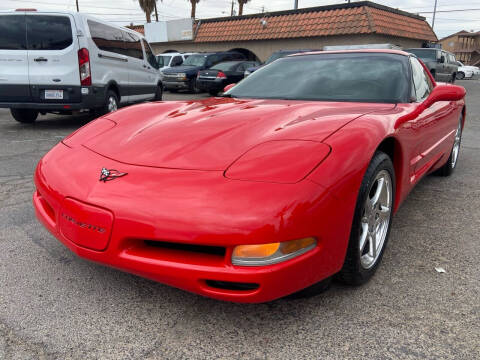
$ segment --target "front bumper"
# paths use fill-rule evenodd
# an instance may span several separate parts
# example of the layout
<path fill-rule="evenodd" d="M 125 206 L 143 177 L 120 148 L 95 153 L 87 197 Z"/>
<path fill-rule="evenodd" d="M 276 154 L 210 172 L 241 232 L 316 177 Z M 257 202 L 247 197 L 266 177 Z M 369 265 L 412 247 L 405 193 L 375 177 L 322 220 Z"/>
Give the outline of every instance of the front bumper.
<path fill-rule="evenodd" d="M 173 81 L 169 79 L 165 79 L 163 83 L 165 89 L 189 89 L 190 87 L 190 81 L 188 80 L 179 80 Z"/>
<path fill-rule="evenodd" d="M 195 293 L 218 299 L 237 302 L 265 302 L 285 296 L 309 286 L 338 272 L 342 266 L 349 235 L 349 212 L 342 212 L 342 203 L 322 187 L 307 180 L 297 184 L 273 184 L 231 180 L 223 177 L 221 172 L 157 169 L 128 165 L 104 158 L 80 146 L 73 150 L 60 143 L 40 161 L 35 174 L 36 191 L 33 198 L 36 215 L 46 228 L 64 244 L 81 257 Z M 314 235 L 318 242 L 317 248 L 290 260 L 269 266 L 247 267 L 231 265 L 231 254 L 235 245 L 285 241 Z M 76 212 L 66 204 L 72 199 L 88 208 L 97 208 L 100 212 L 112 214 L 111 228 L 108 221 L 99 225 L 97 218 L 81 211 Z M 179 248 L 151 246 L 160 242 L 225 248 L 223 255 Z M 129 175 L 106 183 L 99 182 L 98 176 L 102 167 L 117 169 Z M 79 232 L 106 230 L 93 242 L 72 233 L 72 227 Z M 256 284 L 251 289 L 233 289 L 218 287 L 216 283 Z M 69 224 L 68 232 L 62 222 Z"/>
<path fill-rule="evenodd" d="M 196 84 L 199 89 L 207 92 L 214 91 L 223 91 L 226 85 L 226 83 L 223 79 L 207 80 L 203 80 L 202 78 L 198 78 Z"/>

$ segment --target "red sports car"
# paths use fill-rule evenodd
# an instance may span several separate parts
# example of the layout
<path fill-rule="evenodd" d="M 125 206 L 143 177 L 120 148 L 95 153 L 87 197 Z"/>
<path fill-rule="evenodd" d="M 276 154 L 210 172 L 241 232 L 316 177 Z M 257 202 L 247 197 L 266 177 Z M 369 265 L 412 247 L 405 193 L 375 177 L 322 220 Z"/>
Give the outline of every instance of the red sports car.
<path fill-rule="evenodd" d="M 465 117 L 465 88 L 449 84 L 437 84 L 416 56 L 401 51 L 387 50 L 350 51 L 305 53 L 280 59 L 256 72 L 219 97 L 204 100 L 147 103 L 110 113 L 86 125 L 59 143 L 39 162 L 35 175 L 36 190 L 33 200 L 38 218 L 61 242 L 81 257 L 209 297 L 238 302 L 265 302 L 301 291 L 314 292 L 323 289 L 333 275 L 349 284 L 360 285 L 372 276 L 379 265 L 388 239 L 393 215 L 407 195 L 423 176 L 434 171 L 449 176 L 456 167 Z"/>

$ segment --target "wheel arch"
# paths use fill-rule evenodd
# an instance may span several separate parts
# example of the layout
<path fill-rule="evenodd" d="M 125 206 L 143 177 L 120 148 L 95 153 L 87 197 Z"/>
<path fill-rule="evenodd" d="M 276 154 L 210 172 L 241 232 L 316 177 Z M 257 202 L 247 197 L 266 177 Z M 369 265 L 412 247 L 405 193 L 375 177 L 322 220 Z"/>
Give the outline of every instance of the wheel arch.
<path fill-rule="evenodd" d="M 402 193 L 401 185 L 403 182 L 402 180 L 405 175 L 404 172 L 404 156 L 401 144 L 394 136 L 385 137 L 377 147 L 374 153 L 378 151 L 381 151 L 388 155 L 392 161 L 395 173 L 395 198 L 394 211 L 396 211 L 400 202 L 400 198 Z"/>
<path fill-rule="evenodd" d="M 115 92 L 118 98 L 119 102 L 121 101 L 121 95 L 120 88 L 116 81 L 112 80 L 111 80 L 107 85 L 105 89 L 105 98 L 109 90 L 111 90 Z"/>

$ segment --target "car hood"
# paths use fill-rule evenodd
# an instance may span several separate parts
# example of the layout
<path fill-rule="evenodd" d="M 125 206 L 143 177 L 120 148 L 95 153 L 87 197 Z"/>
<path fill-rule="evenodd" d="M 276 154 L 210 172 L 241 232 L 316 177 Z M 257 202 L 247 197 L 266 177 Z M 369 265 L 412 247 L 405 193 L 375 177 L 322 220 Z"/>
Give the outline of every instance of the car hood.
<path fill-rule="evenodd" d="M 254 146 L 267 141 L 275 140 L 296 139 L 321 141 L 352 120 L 364 114 L 394 108 L 394 104 L 373 104 L 272 100 L 243 100 L 227 98 L 212 98 L 200 101 L 149 103 L 129 107 L 105 116 L 116 123 L 111 129 L 97 136 L 81 142 L 84 146 L 97 153 L 120 162 L 144 166 L 181 169 L 214 170 L 224 170 L 235 160 Z"/>

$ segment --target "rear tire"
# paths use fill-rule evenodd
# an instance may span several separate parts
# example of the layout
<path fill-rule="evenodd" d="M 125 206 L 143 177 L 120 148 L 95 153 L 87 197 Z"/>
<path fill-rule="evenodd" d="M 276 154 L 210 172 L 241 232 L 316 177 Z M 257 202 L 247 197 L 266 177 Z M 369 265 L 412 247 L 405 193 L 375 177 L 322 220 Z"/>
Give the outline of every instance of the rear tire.
<path fill-rule="evenodd" d="M 98 110 L 98 115 L 101 116 L 106 114 L 117 110 L 118 109 L 119 101 L 117 94 L 112 90 L 108 90 L 107 93 L 104 106 Z"/>
<path fill-rule="evenodd" d="M 446 163 L 442 167 L 438 169 L 436 173 L 441 176 L 450 176 L 454 171 L 456 167 L 460 150 L 461 141 L 463 129 L 462 130 L 463 120 L 463 114 L 460 118 L 458 126 L 456 131 L 454 143 L 449 157 Z"/>
<path fill-rule="evenodd" d="M 217 96 L 219 92 L 220 91 L 212 90 L 214 91 L 209 91 L 209 94 L 212 96 Z"/>
<path fill-rule="evenodd" d="M 391 158 L 381 151 L 377 151 L 369 165 L 362 182 L 357 200 L 346 257 L 342 269 L 336 276 L 340 281 L 349 285 L 360 285 L 365 283 L 373 276 L 381 261 L 389 237 L 392 220 L 395 195 L 395 174 Z"/>
<path fill-rule="evenodd" d="M 11 114 L 15 120 L 21 123 L 31 123 L 35 122 L 37 118 L 39 113 L 37 110 L 29 109 L 11 109 L 10 108 Z"/>
<path fill-rule="evenodd" d="M 179 91 L 176 89 L 170 89 L 168 90 L 172 93 L 176 93 Z"/>
<path fill-rule="evenodd" d="M 462 72 L 458 72 L 456 75 L 456 79 L 461 80 L 465 78 L 465 74 Z"/>

